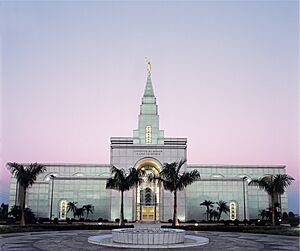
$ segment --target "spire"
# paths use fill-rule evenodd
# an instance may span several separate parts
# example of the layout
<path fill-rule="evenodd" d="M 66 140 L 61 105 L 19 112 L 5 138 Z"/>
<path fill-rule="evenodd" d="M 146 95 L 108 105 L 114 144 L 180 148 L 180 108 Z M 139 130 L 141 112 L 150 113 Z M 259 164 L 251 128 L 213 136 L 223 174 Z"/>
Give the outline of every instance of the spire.
<path fill-rule="evenodd" d="M 138 129 L 134 130 L 133 135 L 133 144 L 164 144 L 164 131 L 159 129 L 159 122 L 158 107 L 156 103 L 156 98 L 154 94 L 151 78 L 151 64 L 146 58 L 147 62 L 147 80 L 145 89 L 144 94 L 142 98 L 142 102 L 140 106 L 139 120 L 138 125 Z"/>
<path fill-rule="evenodd" d="M 155 97 L 154 95 L 153 86 L 152 88 L 151 73 L 151 64 L 148 60 L 147 65 L 147 81 L 144 93 L 144 97 Z"/>

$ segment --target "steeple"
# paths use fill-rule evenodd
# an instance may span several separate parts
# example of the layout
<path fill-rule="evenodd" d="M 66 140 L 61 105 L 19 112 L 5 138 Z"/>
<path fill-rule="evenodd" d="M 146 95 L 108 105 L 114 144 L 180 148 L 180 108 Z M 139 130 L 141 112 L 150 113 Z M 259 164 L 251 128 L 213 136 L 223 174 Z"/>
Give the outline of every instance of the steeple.
<path fill-rule="evenodd" d="M 145 104 L 153 104 L 152 109 L 155 114 L 157 114 L 156 98 L 155 97 L 152 84 L 151 75 L 151 65 L 149 61 L 147 63 L 147 80 L 145 90 L 144 89 L 144 94 L 142 100 L 142 105 L 144 104 L 145 107 Z M 141 105 L 141 107 L 141 113 L 143 113 L 142 111 L 143 109 Z M 149 110 L 149 105 L 148 108 Z"/>
<path fill-rule="evenodd" d="M 154 94 L 151 77 L 151 65 L 149 61 L 147 63 L 147 78 L 146 85 L 142 99 L 142 102 L 140 106 L 139 122 L 138 129 L 134 130 L 134 144 L 163 144 L 163 140 L 164 134 L 163 130 L 159 130 L 159 121 L 158 108 L 156 102 L 156 98 Z"/>
<path fill-rule="evenodd" d="M 147 64 L 147 80 L 145 89 L 144 94 L 143 98 L 144 97 L 155 97 L 154 94 L 151 78 L 151 65 L 149 61 Z"/>

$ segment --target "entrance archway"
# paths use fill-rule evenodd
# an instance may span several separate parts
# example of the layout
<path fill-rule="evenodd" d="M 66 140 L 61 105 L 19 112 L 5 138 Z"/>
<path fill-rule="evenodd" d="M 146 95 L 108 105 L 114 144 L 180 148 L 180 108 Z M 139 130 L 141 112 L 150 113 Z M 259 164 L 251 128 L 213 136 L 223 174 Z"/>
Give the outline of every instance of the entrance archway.
<path fill-rule="evenodd" d="M 134 196 L 135 200 L 134 207 L 135 220 L 139 222 L 156 222 L 160 220 L 161 196 L 161 190 L 157 180 L 152 182 L 148 182 L 148 175 L 158 175 L 161 169 L 160 163 L 156 160 L 150 158 L 146 158 L 137 162 L 135 166 L 137 170 L 142 170 L 145 172 L 144 176 L 144 180 L 141 184 L 136 187 Z"/>

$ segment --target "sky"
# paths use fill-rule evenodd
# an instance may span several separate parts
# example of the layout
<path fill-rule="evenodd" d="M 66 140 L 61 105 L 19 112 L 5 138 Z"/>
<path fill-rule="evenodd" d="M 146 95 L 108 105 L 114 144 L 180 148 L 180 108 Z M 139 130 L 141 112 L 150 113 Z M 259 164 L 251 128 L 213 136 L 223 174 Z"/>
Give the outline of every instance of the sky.
<path fill-rule="evenodd" d="M 1 100 L 1 135 L 0 200 L 7 202 L 10 175 L 5 166 L 6 162 L 75 163 L 110 163 L 110 136 L 132 136 L 132 130 L 137 128 L 139 108 L 147 77 L 145 57 L 152 63 L 152 81 L 159 108 L 160 128 L 165 130 L 165 137 L 188 137 L 188 164 L 237 164 L 286 165 L 286 172 L 297 180 L 289 188 L 289 209 L 299 214 L 299 1 L 293 1 L 113 1 L 9 1 L 1 1 L 0 8 L 1 48 L 0 52 Z"/>

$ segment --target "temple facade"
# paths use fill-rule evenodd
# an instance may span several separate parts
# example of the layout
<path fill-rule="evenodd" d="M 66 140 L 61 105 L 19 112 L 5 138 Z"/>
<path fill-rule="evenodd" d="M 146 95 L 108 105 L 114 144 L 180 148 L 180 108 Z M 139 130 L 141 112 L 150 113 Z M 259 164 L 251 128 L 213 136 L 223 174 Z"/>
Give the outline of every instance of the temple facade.
<path fill-rule="evenodd" d="M 145 170 L 146 175 L 151 173 L 158 174 L 161 170 L 164 163 L 178 162 L 187 158 L 187 138 L 164 138 L 164 131 L 159 128 L 159 121 L 158 108 L 151 78 L 151 66 L 148 62 L 146 87 L 142 99 L 138 121 L 138 128 L 133 131 L 133 137 L 111 137 L 110 152 L 110 164 L 103 165 L 93 164 L 59 164 L 43 163 L 48 171 L 42 174 L 28 191 L 26 206 L 32 209 L 36 216 L 49 218 L 52 212 L 52 218 L 64 219 L 74 217 L 71 212 L 67 213 L 67 202 L 76 202 L 79 207 L 91 203 L 94 207 L 94 212 L 88 216 L 92 219 L 104 219 L 113 220 L 120 217 L 120 195 L 118 191 L 105 189 L 106 181 L 110 176 L 110 169 L 112 165 L 126 170 L 132 167 Z M 270 203 L 268 195 L 257 187 L 248 185 L 252 178 L 258 178 L 271 174 L 285 174 L 285 166 L 279 165 L 264 166 L 260 165 L 190 165 L 185 163 L 181 170 L 186 171 L 198 170 L 202 178 L 189 186 L 184 190 L 178 193 L 178 217 L 181 221 L 194 220 L 206 220 L 206 207 L 200 205 L 203 201 L 208 200 L 215 202 L 222 200 L 226 202 L 229 207 L 229 213 L 222 215 L 221 219 L 241 220 L 258 218 L 259 211 L 268 208 Z M 156 182 L 148 182 L 145 178 L 145 182 L 125 193 L 124 198 L 124 212 L 126 220 L 141 222 L 157 222 L 172 219 L 173 205 L 173 195 Z M 13 176 L 11 180 L 9 202 L 10 207 L 14 205 L 19 205 L 22 200 L 22 188 L 17 183 Z M 283 212 L 288 210 L 287 194 L 285 193 L 277 199 Z M 216 203 L 213 208 L 217 209 Z"/>

